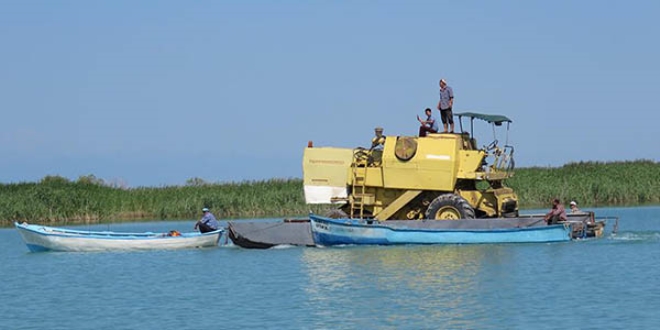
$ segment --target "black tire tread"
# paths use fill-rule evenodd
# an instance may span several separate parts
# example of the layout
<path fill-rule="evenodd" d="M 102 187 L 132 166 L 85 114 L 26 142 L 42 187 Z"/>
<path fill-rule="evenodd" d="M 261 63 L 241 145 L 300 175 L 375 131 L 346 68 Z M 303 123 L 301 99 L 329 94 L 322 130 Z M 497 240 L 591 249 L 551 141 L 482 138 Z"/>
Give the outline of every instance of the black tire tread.
<path fill-rule="evenodd" d="M 444 194 L 437 197 L 431 202 L 426 211 L 425 215 L 427 219 L 431 219 L 430 216 L 435 214 L 441 207 L 448 206 L 453 206 L 458 210 L 461 215 L 461 219 L 472 219 L 476 218 L 474 209 L 472 207 L 465 199 L 458 195 L 450 193 Z"/>

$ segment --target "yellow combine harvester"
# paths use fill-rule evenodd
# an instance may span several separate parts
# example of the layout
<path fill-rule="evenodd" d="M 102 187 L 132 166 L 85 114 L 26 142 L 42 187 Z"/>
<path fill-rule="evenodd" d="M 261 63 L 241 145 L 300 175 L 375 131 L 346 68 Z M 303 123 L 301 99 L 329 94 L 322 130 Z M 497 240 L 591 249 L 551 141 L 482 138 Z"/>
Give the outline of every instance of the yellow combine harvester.
<path fill-rule="evenodd" d="M 511 120 L 504 116 L 472 113 L 457 113 L 461 133 L 431 134 L 426 137 L 384 136 L 382 129 L 377 129 L 370 148 L 357 148 L 313 147 L 311 141 L 304 151 L 303 164 L 305 196 L 307 203 L 334 203 L 340 205 L 328 216 L 338 218 L 359 218 L 367 221 L 345 221 L 330 230 L 328 219 L 318 216 L 314 227 L 305 218 L 272 222 L 256 221 L 228 221 L 228 235 L 234 244 L 246 248 L 268 248 L 278 245 L 315 246 L 317 237 L 324 244 L 403 244 L 451 243 L 456 241 L 446 238 L 429 239 L 428 235 L 402 240 L 400 235 L 388 236 L 390 231 L 401 233 L 401 228 L 435 232 L 464 230 L 466 225 L 481 232 L 496 233 L 502 241 L 508 241 L 507 234 L 496 230 L 546 227 L 553 230 L 560 229 L 545 225 L 543 214 L 518 215 L 518 198 L 513 190 L 505 185 L 505 181 L 513 175 L 514 163 L 513 157 L 514 149 L 508 142 L 508 131 Z M 593 212 L 570 214 L 562 229 L 570 228 L 570 239 L 580 239 L 603 236 L 606 218 L 596 218 Z M 493 141 L 479 149 L 474 136 L 475 118 L 489 123 L 493 129 Z M 420 219 L 454 220 L 472 218 L 512 218 L 504 219 L 442 222 L 434 221 L 406 221 Z M 505 125 L 507 138 L 501 146 L 496 137 L 496 128 Z M 463 130 L 463 119 L 470 119 L 470 132 Z M 388 222 L 356 232 L 374 224 L 376 220 Z M 615 217 L 614 231 L 619 219 Z M 533 239 L 527 235 L 525 241 Z"/>
<path fill-rule="evenodd" d="M 358 148 L 314 147 L 310 144 L 305 150 L 303 160 L 304 189 L 306 202 L 311 204 L 328 203 L 341 204 L 330 216 L 382 220 L 399 219 L 433 219 L 444 220 L 478 218 L 518 217 L 518 201 L 515 192 L 505 185 L 505 180 L 513 175 L 514 162 L 513 157 L 514 148 L 508 144 L 508 131 L 511 120 L 504 116 L 473 113 L 455 114 L 459 119 L 461 133 L 430 134 L 425 137 L 395 136 L 382 136 L 382 129 L 377 128 L 371 148 Z M 483 120 L 495 127 L 506 123 L 507 142 L 500 146 L 495 136 L 490 144 L 479 148 L 473 134 L 475 119 Z M 470 119 L 470 133 L 463 130 L 463 118 Z"/>

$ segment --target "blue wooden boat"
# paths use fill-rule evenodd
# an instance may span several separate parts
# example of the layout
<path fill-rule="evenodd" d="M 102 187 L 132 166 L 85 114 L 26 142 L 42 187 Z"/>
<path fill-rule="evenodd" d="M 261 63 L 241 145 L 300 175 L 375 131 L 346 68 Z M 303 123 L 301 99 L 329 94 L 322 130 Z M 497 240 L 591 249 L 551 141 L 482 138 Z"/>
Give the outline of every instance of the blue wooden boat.
<path fill-rule="evenodd" d="M 312 236 L 316 245 L 326 246 L 350 244 L 361 245 L 429 244 L 465 244 L 558 242 L 571 240 L 572 225 L 568 223 L 547 226 L 542 217 L 532 218 L 492 219 L 470 219 L 439 221 L 435 220 L 390 220 L 381 222 L 375 221 L 352 219 L 333 219 L 310 214 Z"/>
<path fill-rule="evenodd" d="M 53 251 L 70 252 L 81 252 L 131 250 L 184 249 L 182 248 L 211 247 L 216 246 L 224 229 L 220 229 L 202 234 L 198 232 L 181 233 L 174 231 L 167 233 L 154 233 L 148 232 L 138 233 L 103 231 L 84 231 L 22 223 L 15 223 L 16 228 L 31 252 Z"/>

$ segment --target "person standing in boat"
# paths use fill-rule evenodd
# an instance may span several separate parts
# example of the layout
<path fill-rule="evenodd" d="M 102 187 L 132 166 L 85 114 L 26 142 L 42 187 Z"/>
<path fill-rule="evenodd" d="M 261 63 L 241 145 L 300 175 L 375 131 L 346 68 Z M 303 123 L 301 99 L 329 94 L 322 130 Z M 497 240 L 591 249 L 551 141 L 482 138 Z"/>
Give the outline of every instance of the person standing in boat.
<path fill-rule="evenodd" d="M 556 198 L 552 200 L 553 206 L 549 213 L 546 214 L 544 218 L 548 225 L 556 224 L 562 221 L 566 221 L 567 217 L 564 206 L 561 203 L 559 199 Z"/>
<path fill-rule="evenodd" d="M 425 111 L 426 116 L 427 116 L 426 120 L 422 120 L 418 115 L 417 118 L 421 125 L 419 129 L 419 137 L 423 137 L 427 136 L 427 133 L 437 133 L 439 128 L 439 126 L 437 122 L 433 116 L 432 115 L 432 111 L 430 108 L 426 108 Z"/>
<path fill-rule="evenodd" d="M 442 123 L 443 123 L 444 130 L 443 133 L 447 133 L 448 125 L 449 123 L 450 129 L 449 133 L 454 133 L 454 125 L 452 109 L 453 105 L 454 96 L 453 91 L 451 87 L 447 85 L 445 79 L 441 79 L 439 85 L 440 83 L 440 99 L 438 103 L 437 109 L 440 110 Z"/>
<path fill-rule="evenodd" d="M 207 207 L 202 209 L 203 217 L 195 223 L 194 229 L 199 229 L 200 232 L 203 233 L 214 231 L 218 229 L 218 222 L 215 217 L 210 211 Z"/>

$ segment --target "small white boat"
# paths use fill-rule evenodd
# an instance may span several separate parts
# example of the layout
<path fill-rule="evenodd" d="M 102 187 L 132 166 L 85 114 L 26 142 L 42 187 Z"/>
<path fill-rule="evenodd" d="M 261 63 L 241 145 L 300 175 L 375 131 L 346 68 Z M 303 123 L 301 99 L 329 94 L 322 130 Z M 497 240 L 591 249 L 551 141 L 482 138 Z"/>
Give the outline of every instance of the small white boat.
<path fill-rule="evenodd" d="M 131 250 L 149 250 L 212 247 L 216 246 L 224 230 L 220 229 L 203 234 L 196 232 L 181 233 L 174 231 L 167 233 L 153 233 L 149 232 L 139 233 L 100 231 L 83 231 L 23 223 L 14 223 L 17 229 L 31 252 L 53 251 L 70 252 L 122 251 Z"/>

